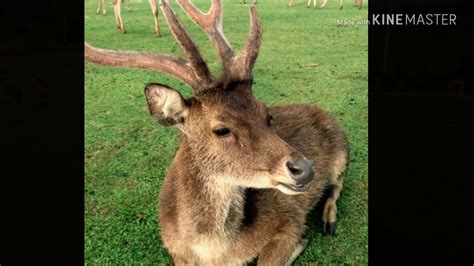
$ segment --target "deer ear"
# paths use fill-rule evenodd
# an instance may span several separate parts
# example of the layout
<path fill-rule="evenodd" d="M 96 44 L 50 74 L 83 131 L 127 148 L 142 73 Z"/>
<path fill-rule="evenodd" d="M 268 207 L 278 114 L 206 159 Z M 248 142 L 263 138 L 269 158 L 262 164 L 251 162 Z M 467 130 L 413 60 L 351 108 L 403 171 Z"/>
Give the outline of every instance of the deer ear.
<path fill-rule="evenodd" d="M 182 126 L 187 118 L 189 109 L 180 93 L 176 90 L 165 85 L 155 83 L 151 83 L 146 85 L 145 90 L 145 95 L 147 100 L 150 113 L 160 124 L 165 126 L 169 126 L 173 125 Z"/>

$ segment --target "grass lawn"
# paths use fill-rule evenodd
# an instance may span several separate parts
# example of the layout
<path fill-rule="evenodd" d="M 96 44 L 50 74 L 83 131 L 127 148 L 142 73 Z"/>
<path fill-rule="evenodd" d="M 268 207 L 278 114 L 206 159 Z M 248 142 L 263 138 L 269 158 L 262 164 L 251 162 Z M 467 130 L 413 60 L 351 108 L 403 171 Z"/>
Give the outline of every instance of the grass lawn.
<path fill-rule="evenodd" d="M 361 11 L 354 7 L 351 0 L 346 0 L 344 10 L 338 10 L 338 1 L 330 0 L 324 9 L 307 9 L 305 0 L 296 0 L 293 7 L 286 9 L 286 0 L 260 0 L 258 4 L 264 31 L 261 51 L 253 72 L 256 84 L 252 87 L 255 95 L 269 105 L 296 103 L 312 103 L 330 111 L 339 119 L 348 134 L 351 150 L 351 161 L 345 180 L 345 186 L 338 204 L 338 227 L 336 237 L 323 237 L 313 218 L 309 218 L 311 241 L 295 265 L 309 265 L 346 264 L 359 265 L 368 263 L 368 60 L 368 26 L 337 26 L 336 19 L 367 19 L 367 0 Z M 154 81 L 167 84 L 181 90 L 185 96 L 190 96 L 191 90 L 178 80 L 165 75 L 147 71 L 106 67 L 85 63 L 85 264 L 97 265 L 166 264 L 172 260 L 160 242 L 156 208 L 157 198 L 164 176 L 178 146 L 176 129 L 160 127 L 149 115 L 143 93 L 145 83 Z M 110 0 L 106 0 L 108 16 L 96 15 L 97 0 L 85 0 L 85 37 L 90 44 L 100 48 L 157 52 L 180 56 L 181 52 L 160 13 L 160 24 L 163 36 L 159 39 L 153 35 L 153 18 L 146 0 L 133 0 L 131 13 L 122 7 L 123 17 L 128 33 L 123 35 L 116 29 Z M 242 48 L 248 32 L 248 5 L 240 5 L 238 0 L 225 0 L 224 32 L 235 50 Z M 184 14 L 174 1 L 170 1 L 186 27 L 196 41 L 213 72 L 220 71 L 216 55 L 205 35 Z M 207 8 L 211 0 L 196 0 L 196 6 Z"/>

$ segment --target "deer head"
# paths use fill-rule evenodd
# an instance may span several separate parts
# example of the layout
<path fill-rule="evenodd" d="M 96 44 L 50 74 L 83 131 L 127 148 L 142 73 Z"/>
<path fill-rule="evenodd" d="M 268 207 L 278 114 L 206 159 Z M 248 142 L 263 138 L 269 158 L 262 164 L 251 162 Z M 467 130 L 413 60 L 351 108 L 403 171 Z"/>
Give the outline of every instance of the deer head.
<path fill-rule="evenodd" d="M 203 13 L 188 0 L 176 0 L 187 14 L 207 35 L 218 52 L 223 68 L 223 74 L 216 79 L 209 70 L 197 47 L 184 29 L 180 21 L 168 3 L 162 0 L 160 6 L 172 33 L 186 55 L 186 60 L 160 54 L 151 54 L 136 52 L 121 52 L 98 49 L 85 43 L 85 58 L 92 62 L 107 65 L 142 68 L 166 73 L 183 81 L 193 89 L 193 97 L 185 100 L 178 91 L 165 85 L 154 83 L 147 84 L 145 94 L 151 115 L 163 126 L 176 126 L 182 133 L 181 145 L 185 145 L 186 157 L 195 162 L 201 176 L 211 181 L 218 181 L 230 185 L 260 188 L 276 188 L 287 194 L 297 194 L 307 189 L 314 174 L 311 162 L 280 138 L 272 128 L 273 119 L 268 107 L 262 102 L 256 99 L 252 93 L 252 70 L 260 48 L 262 32 L 260 20 L 255 6 L 250 7 L 250 33 L 243 51 L 237 54 L 231 48 L 223 33 L 222 25 L 223 6 L 221 0 L 212 0 L 212 5 L 208 13 Z"/>

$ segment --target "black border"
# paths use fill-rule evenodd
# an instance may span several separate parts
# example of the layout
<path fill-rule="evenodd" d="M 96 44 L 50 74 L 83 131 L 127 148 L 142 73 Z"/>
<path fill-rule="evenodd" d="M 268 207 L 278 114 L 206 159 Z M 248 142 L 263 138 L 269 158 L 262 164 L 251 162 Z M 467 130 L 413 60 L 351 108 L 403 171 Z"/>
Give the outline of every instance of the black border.
<path fill-rule="evenodd" d="M 376 14 L 410 14 L 451 13 L 457 15 L 456 26 L 369 26 L 369 33 L 369 251 L 369 262 L 375 265 L 472 265 L 473 259 L 472 200 L 469 196 L 472 188 L 472 174 L 471 169 L 474 132 L 472 128 L 474 99 L 473 79 L 474 47 L 472 36 L 474 21 L 470 15 L 472 3 L 442 0 L 421 1 L 403 0 L 371 1 L 369 5 L 369 18 Z M 449 83 L 455 80 L 465 80 L 464 92 L 449 90 Z"/>
<path fill-rule="evenodd" d="M 0 203 L 1 201 L 0 265 L 20 265 L 28 262 L 53 264 L 56 262 L 83 265 L 84 249 L 84 200 L 83 196 L 84 156 L 84 86 L 83 75 L 84 71 L 83 50 L 84 30 L 83 25 L 84 3 L 80 1 L 9 1 L 3 2 L 0 11 L 0 24 L 2 28 L 0 47 L 0 85 L 1 89 L 0 112 L 4 115 L 1 140 L 2 161 Z"/>
<path fill-rule="evenodd" d="M 443 0 L 419 1 L 400 0 L 396 1 L 370 1 L 368 13 L 456 13 L 459 24 L 455 27 L 401 27 L 369 26 L 369 223 L 370 263 L 376 265 L 405 264 L 473 264 L 472 201 L 472 135 L 472 82 L 473 42 L 469 37 L 474 26 L 470 13 L 473 9 L 470 2 Z M 1 147 L 3 156 L 1 178 L 1 241 L 0 263 L 20 264 L 25 261 L 83 263 L 84 252 L 83 167 L 84 142 L 83 25 L 84 3 L 80 1 L 43 1 L 30 2 L 6 1 L 0 10 L 0 25 L 4 25 L 0 50 L 1 113 L 7 118 L 3 120 Z M 454 78 L 463 78 L 469 82 L 463 94 L 447 91 L 447 83 Z"/>

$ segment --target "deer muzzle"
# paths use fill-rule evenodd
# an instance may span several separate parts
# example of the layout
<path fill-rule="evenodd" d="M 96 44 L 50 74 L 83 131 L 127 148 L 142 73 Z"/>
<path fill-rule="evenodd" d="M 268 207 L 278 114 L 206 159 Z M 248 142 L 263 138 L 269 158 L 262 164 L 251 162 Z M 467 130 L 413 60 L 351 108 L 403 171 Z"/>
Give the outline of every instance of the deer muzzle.
<path fill-rule="evenodd" d="M 292 161 L 286 162 L 286 171 L 291 178 L 293 179 L 294 183 L 292 184 L 281 184 L 294 191 L 301 192 L 306 191 L 309 187 L 310 182 L 314 179 L 314 170 L 311 162 L 305 158 L 300 158 L 292 162 Z"/>

